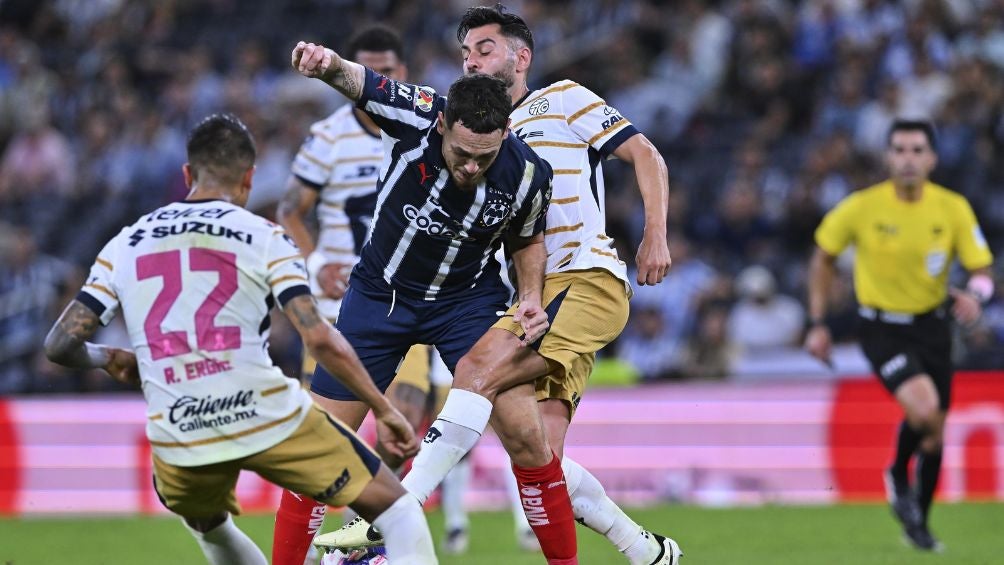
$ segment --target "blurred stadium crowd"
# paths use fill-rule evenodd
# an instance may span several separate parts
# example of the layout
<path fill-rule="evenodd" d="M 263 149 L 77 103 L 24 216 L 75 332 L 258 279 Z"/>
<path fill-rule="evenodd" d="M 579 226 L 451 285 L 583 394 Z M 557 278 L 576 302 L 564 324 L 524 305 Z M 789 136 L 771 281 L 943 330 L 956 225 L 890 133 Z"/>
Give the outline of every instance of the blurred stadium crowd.
<path fill-rule="evenodd" d="M 637 290 L 629 326 L 610 354 L 644 380 L 828 374 L 799 351 L 804 325 L 805 267 L 821 215 L 848 193 L 883 179 L 882 159 L 887 127 L 896 116 L 933 119 L 939 128 L 940 164 L 933 180 L 963 193 L 973 204 L 994 251 L 1004 236 L 1004 0 L 583 0 L 567 1 L 511 0 L 507 6 L 527 18 L 537 41 L 531 88 L 567 77 L 587 85 L 624 113 L 660 147 L 671 169 L 670 241 L 675 265 L 666 284 Z M 100 246 L 125 223 L 157 206 L 183 197 L 184 132 L 200 118 L 221 109 L 237 113 L 255 132 L 260 153 L 251 208 L 272 217 L 294 155 L 309 126 L 343 102 L 336 93 L 289 71 L 288 53 L 299 38 L 339 47 L 359 25 L 379 20 L 404 34 L 411 80 L 444 89 L 461 73 L 454 26 L 469 3 L 455 0 L 0 0 L 0 394 L 113 390 L 117 385 L 100 375 L 69 373 L 46 362 L 40 353 L 42 338 L 64 303 L 74 295 Z M 642 207 L 629 168 L 607 166 L 609 228 L 629 265 L 640 236 Z M 968 368 L 1004 368 L 1004 287 L 1003 283 L 978 327 L 959 332 L 959 363 Z M 855 309 L 848 272 L 834 290 L 831 323 L 837 341 L 853 342 Z M 275 324 L 273 356 L 289 373 L 296 374 L 300 349 L 291 332 Z M 124 327 L 113 325 L 103 331 L 103 341 L 126 343 Z M 848 343 L 842 370 L 866 372 Z"/>

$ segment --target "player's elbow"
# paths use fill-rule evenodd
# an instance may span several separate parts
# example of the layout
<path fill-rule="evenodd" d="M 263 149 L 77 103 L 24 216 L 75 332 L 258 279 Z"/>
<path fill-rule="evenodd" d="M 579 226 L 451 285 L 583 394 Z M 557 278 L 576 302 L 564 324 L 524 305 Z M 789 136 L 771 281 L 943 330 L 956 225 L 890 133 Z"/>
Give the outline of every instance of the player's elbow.
<path fill-rule="evenodd" d="M 58 364 L 65 364 L 69 349 L 68 346 L 68 341 L 65 336 L 60 333 L 55 326 L 48 334 L 45 339 L 43 346 L 43 350 L 46 357 L 49 361 Z"/>

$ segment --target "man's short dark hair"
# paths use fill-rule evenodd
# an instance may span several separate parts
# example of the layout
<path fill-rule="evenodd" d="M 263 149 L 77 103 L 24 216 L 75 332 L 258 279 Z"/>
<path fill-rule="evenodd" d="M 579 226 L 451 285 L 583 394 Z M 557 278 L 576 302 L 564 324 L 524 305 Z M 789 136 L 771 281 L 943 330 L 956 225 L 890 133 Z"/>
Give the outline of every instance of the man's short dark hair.
<path fill-rule="evenodd" d="M 447 126 L 451 128 L 458 121 L 475 133 L 482 134 L 494 132 L 507 127 L 510 113 L 512 109 L 512 103 L 504 82 L 492 76 L 481 74 L 475 74 L 462 77 L 453 83 L 450 88 L 444 113 Z"/>
<path fill-rule="evenodd" d="M 525 21 L 519 16 L 508 11 L 500 2 L 493 7 L 485 6 L 477 6 L 469 8 L 461 19 L 457 32 L 457 40 L 462 43 L 464 38 L 471 29 L 493 24 L 498 24 L 503 36 L 510 39 L 517 39 L 523 42 L 532 52 L 534 48 L 533 36 Z"/>
<path fill-rule="evenodd" d="M 194 178 L 198 179 L 203 172 L 207 173 L 216 181 L 223 184 L 237 183 L 243 174 L 254 165 L 256 154 L 255 144 L 252 135 L 244 124 L 233 114 L 213 114 L 203 120 L 193 128 L 188 137 L 187 144 L 188 161 Z"/>
<path fill-rule="evenodd" d="M 899 119 L 894 121 L 889 130 L 887 138 L 887 145 L 891 145 L 893 136 L 896 132 L 911 131 L 919 131 L 924 133 L 932 150 L 936 150 L 937 146 L 936 130 L 934 126 L 931 122 L 924 120 L 907 120 Z"/>
<path fill-rule="evenodd" d="M 379 52 L 392 51 L 402 62 L 404 58 L 403 43 L 398 33 L 386 25 L 375 24 L 362 29 L 352 36 L 346 46 L 345 55 L 349 60 L 355 60 L 359 52 Z"/>

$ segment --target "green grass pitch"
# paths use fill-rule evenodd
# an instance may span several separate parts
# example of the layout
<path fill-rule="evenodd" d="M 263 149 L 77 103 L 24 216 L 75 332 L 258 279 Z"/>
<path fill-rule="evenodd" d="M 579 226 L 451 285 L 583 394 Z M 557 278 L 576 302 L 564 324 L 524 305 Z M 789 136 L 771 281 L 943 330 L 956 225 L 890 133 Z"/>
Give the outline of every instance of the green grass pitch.
<path fill-rule="evenodd" d="M 745 565 L 884 564 L 1004 564 L 1004 503 L 937 504 L 931 526 L 948 548 L 942 555 L 922 554 L 903 546 L 897 526 L 885 505 L 798 506 L 719 509 L 671 506 L 634 510 L 630 513 L 644 525 L 677 538 L 685 553 L 683 564 Z M 195 564 L 203 562 L 197 546 L 180 523 L 171 517 L 95 518 L 56 518 L 0 519 L 0 565 Z M 543 565 L 543 556 L 521 552 L 515 548 L 510 515 L 503 513 L 476 513 L 472 515 L 471 548 L 465 556 L 441 556 L 441 565 Z M 581 565 L 614 565 L 626 563 L 599 535 L 578 527 Z M 258 515 L 239 518 L 237 523 L 268 553 L 271 544 L 272 516 Z M 429 515 L 434 538 L 442 533 L 442 516 L 437 512 Z"/>

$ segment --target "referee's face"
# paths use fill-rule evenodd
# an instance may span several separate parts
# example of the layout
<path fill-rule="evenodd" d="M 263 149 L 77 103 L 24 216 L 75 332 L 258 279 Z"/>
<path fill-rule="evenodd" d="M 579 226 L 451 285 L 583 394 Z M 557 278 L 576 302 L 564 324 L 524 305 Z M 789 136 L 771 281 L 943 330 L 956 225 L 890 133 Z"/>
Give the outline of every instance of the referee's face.
<path fill-rule="evenodd" d="M 926 182 L 937 163 L 937 158 L 928 140 L 926 134 L 922 131 L 907 130 L 894 132 L 891 137 L 887 153 L 887 160 L 893 181 L 898 185 L 910 187 L 918 186 Z"/>

